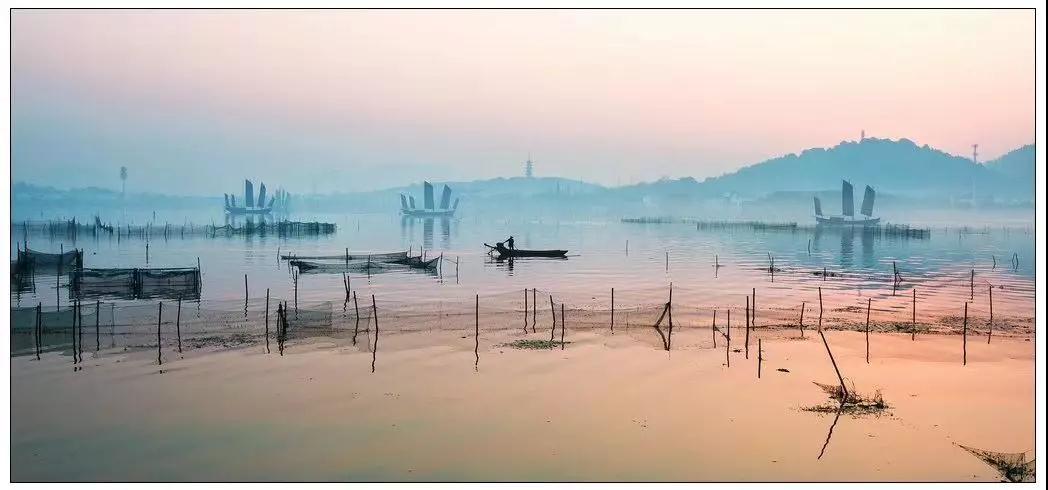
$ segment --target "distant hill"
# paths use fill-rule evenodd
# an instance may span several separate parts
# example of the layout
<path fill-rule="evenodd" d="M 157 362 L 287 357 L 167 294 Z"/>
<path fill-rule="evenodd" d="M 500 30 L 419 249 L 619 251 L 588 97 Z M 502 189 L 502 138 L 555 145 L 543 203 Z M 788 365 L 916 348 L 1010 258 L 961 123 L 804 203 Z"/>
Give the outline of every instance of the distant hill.
<path fill-rule="evenodd" d="M 1002 156 L 992 161 L 985 162 L 984 166 L 993 171 L 1024 183 L 1031 189 L 1035 186 L 1035 149 L 1034 145 L 1025 145 Z"/>
<path fill-rule="evenodd" d="M 850 181 L 858 190 L 868 184 L 881 192 L 913 196 L 970 197 L 973 190 L 977 196 L 1001 196 L 1031 198 L 1033 187 L 1025 180 L 1021 180 L 1019 168 L 1027 163 L 1027 153 L 1032 170 L 1033 146 L 1027 146 L 997 160 L 1002 162 L 995 165 L 980 165 L 967 158 L 951 155 L 926 145 L 920 146 L 907 139 L 896 140 L 866 138 L 859 142 L 845 141 L 831 148 L 816 148 L 764 161 L 725 175 L 708 179 L 696 185 L 696 191 L 709 195 L 734 194 L 757 197 L 780 191 L 816 191 L 839 188 L 842 179 Z"/>
<path fill-rule="evenodd" d="M 915 207 L 960 209 L 965 208 L 1030 207 L 1034 193 L 1034 145 L 1026 145 L 984 165 L 903 139 L 897 140 L 867 138 L 860 141 L 844 141 L 830 148 L 816 148 L 767 160 L 724 175 L 699 181 L 693 178 L 667 179 L 620 187 L 606 187 L 577 180 L 554 177 L 529 178 L 518 177 L 459 182 L 433 181 L 437 200 L 445 183 L 452 187 L 452 199 L 461 198 L 460 216 L 476 216 L 480 214 L 547 216 L 569 213 L 609 215 L 688 215 L 727 218 L 749 216 L 790 218 L 810 215 L 811 195 L 820 194 L 831 211 L 836 210 L 842 178 L 853 182 L 858 200 L 866 184 L 878 190 L 877 208 L 900 220 Z M 12 200 L 15 219 L 98 214 L 111 216 L 113 211 L 141 216 L 154 210 L 168 210 L 175 217 L 202 215 L 221 218 L 221 198 L 162 195 L 129 192 L 123 200 L 117 191 L 95 188 L 63 190 L 23 183 L 14 183 Z M 399 194 L 412 195 L 421 206 L 422 182 L 404 186 L 374 191 L 308 195 L 295 193 L 292 208 L 300 215 L 308 216 L 314 213 L 396 213 L 400 206 Z"/>

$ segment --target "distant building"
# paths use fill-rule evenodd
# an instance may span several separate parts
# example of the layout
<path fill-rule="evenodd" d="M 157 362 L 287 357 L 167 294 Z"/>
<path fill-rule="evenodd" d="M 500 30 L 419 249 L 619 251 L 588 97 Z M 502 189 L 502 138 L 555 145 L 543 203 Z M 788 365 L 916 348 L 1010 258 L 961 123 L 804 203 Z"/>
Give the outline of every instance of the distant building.
<path fill-rule="evenodd" d="M 528 159 L 525 163 L 525 177 L 531 179 L 529 178 L 533 178 L 534 163 L 531 159 L 530 153 L 529 151 Z"/>

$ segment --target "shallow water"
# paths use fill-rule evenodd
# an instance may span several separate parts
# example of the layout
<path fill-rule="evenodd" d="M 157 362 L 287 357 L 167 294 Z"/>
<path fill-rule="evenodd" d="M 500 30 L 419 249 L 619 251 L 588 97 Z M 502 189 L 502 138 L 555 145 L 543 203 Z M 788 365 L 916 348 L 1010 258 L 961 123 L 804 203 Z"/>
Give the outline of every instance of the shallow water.
<path fill-rule="evenodd" d="M 340 226 L 336 235 L 320 237 L 153 238 L 147 258 L 143 239 L 82 239 L 76 242 L 29 236 L 30 249 L 45 251 L 83 247 L 85 267 L 191 267 L 202 261 L 202 299 L 181 311 L 186 349 L 179 354 L 171 332 L 171 300 L 166 300 L 161 365 L 157 365 L 154 323 L 158 300 L 102 299 L 118 310 L 124 334 L 103 333 L 96 352 L 89 319 L 84 360 L 73 364 L 71 329 L 48 330 L 40 362 L 31 353 L 29 330 L 12 336 L 12 467 L 13 480 L 665 480 L 996 481 L 998 474 L 951 442 L 1007 453 L 1033 449 L 1033 384 L 1034 238 L 1023 228 L 981 228 L 972 233 L 938 226 L 928 239 L 905 239 L 845 231 L 699 230 L 688 224 L 638 225 L 605 220 L 469 219 L 419 221 L 384 215 L 327 217 Z M 365 310 L 373 293 L 382 322 L 381 348 L 375 353 L 373 315 L 357 325 L 340 274 L 301 274 L 297 288 L 279 253 L 317 255 L 410 249 L 450 259 L 436 275 L 407 270 L 348 277 Z M 811 381 L 834 384 L 836 377 L 817 334 L 797 339 L 802 302 L 808 329 L 816 325 L 821 296 L 827 329 L 861 324 L 872 305 L 871 364 L 865 364 L 864 336 L 855 332 L 826 332 L 845 377 L 865 395 L 880 390 L 893 409 L 879 417 L 833 416 L 801 410 L 828 400 Z M 262 328 L 267 287 L 275 305 L 280 298 L 321 316 L 332 328 L 296 331 L 282 356 L 275 342 L 266 355 Z M 70 305 L 65 277 L 39 275 L 33 290 L 11 294 L 13 306 Z M 482 246 L 515 234 L 518 248 L 568 248 L 569 258 L 493 261 Z M 550 298 L 566 305 L 566 349 L 533 351 L 505 347 L 514 339 L 550 340 Z M 672 285 L 674 325 L 669 353 L 652 327 Z M 754 293 L 759 307 L 747 358 L 742 327 L 745 302 Z M 971 319 L 965 366 L 960 335 L 924 335 L 925 331 L 960 332 L 965 302 Z M 536 288 L 530 335 L 520 329 L 525 288 Z M 732 348 L 710 328 L 714 309 L 721 332 L 732 311 Z M 995 342 L 986 344 L 989 286 L 993 288 Z M 915 290 L 920 334 L 912 341 L 909 333 Z M 756 380 L 756 340 L 764 346 L 762 379 Z M 231 337 L 209 337 L 209 327 L 220 322 Z M 248 301 L 244 302 L 244 274 L 248 275 Z M 903 280 L 892 280 L 893 261 Z M 610 314 L 613 287 L 616 315 Z M 350 339 L 359 325 L 359 343 Z"/>
<path fill-rule="evenodd" d="M 867 297 L 874 299 L 874 316 L 891 313 L 893 319 L 909 321 L 913 287 L 918 289 L 919 316 L 960 316 L 966 300 L 973 316 L 988 315 L 988 286 L 994 285 L 994 314 L 1029 320 L 1033 314 L 1034 282 L 1034 237 L 1027 228 L 978 228 L 976 233 L 962 233 L 958 228 L 936 227 L 928 240 L 878 236 L 857 231 L 755 231 L 751 229 L 699 230 L 692 224 L 640 225 L 603 220 L 573 221 L 506 219 L 405 220 L 390 215 L 351 215 L 326 218 L 340 225 L 336 235 L 282 239 L 277 237 L 152 238 L 147 262 L 145 242 L 140 239 L 80 239 L 77 243 L 30 236 L 29 247 L 39 251 L 84 248 L 86 267 L 194 267 L 199 257 L 203 273 L 203 300 L 243 300 L 245 273 L 248 277 L 250 299 L 263 298 L 268 287 L 274 298 L 293 298 L 297 293 L 285 262 L 278 261 L 278 252 L 305 255 L 335 255 L 350 252 L 378 252 L 425 249 L 427 256 L 445 256 L 441 274 L 400 271 L 378 274 L 350 273 L 351 287 L 365 297 L 374 293 L 379 301 L 469 301 L 475 294 L 508 296 L 529 287 L 552 293 L 556 301 L 579 307 L 609 308 L 611 288 L 615 288 L 617 305 L 653 305 L 665 302 L 672 282 L 678 304 L 691 309 L 742 307 L 747 294 L 756 288 L 761 307 L 798 310 L 801 302 L 816 305 L 820 287 L 828 307 L 865 306 Z M 569 248 L 567 260 L 532 259 L 498 262 L 486 255 L 483 242 L 492 243 L 514 233 L 519 248 Z M 62 277 L 37 276 L 34 291 L 11 295 L 15 306 L 69 304 L 70 294 Z M 340 274 L 302 274 L 296 298 L 303 301 L 342 301 L 345 292 Z M 896 287 L 892 279 L 894 261 L 903 279 Z M 1011 265 L 1013 254 L 1018 257 L 1018 267 Z M 16 228 L 12 240 L 23 239 Z M 970 273 L 976 271 L 973 292 Z M 777 272 L 768 272 L 772 259 Z"/>
<path fill-rule="evenodd" d="M 208 355 L 191 354 L 158 367 L 148 353 L 111 351 L 90 355 L 75 373 L 64 356 L 46 354 L 40 362 L 23 356 L 12 361 L 12 479 L 16 481 L 62 480 L 204 480 L 380 480 L 615 481 L 998 481 L 998 473 L 952 443 L 1005 452 L 1032 451 L 1034 442 L 1033 344 L 1017 338 L 970 346 L 967 366 L 960 363 L 959 337 L 873 334 L 871 364 L 865 364 L 863 335 L 853 332 L 826 332 L 843 375 L 864 396 L 879 390 L 891 408 L 881 414 L 866 416 L 819 414 L 802 410 L 829 400 L 811 381 L 833 384 L 837 378 L 817 334 L 803 340 L 766 331 L 754 335 L 762 340 L 762 374 L 757 380 L 756 338 L 750 356 L 707 346 L 706 332 L 686 331 L 675 335 L 674 351 L 661 351 L 636 342 L 628 330 L 613 334 L 569 331 L 565 350 L 517 350 L 502 346 L 507 341 L 545 336 L 484 331 L 476 361 L 473 338 L 432 332 L 383 335 L 375 373 L 371 373 L 370 341 L 336 347 L 322 341 L 292 346 L 284 356 L 264 353 L 260 346 Z"/>

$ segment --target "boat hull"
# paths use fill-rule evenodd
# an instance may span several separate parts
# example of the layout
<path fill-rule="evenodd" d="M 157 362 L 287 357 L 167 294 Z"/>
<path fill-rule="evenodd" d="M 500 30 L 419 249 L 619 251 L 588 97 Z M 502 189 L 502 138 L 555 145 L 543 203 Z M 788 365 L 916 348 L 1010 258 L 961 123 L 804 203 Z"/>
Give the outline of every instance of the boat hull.
<path fill-rule="evenodd" d="M 871 218 L 857 219 L 849 217 L 835 216 L 830 217 L 820 216 L 815 216 L 817 225 L 822 226 L 834 226 L 838 227 L 851 226 L 868 227 L 879 226 L 880 222 L 880 218 Z"/>
<path fill-rule="evenodd" d="M 506 249 L 505 251 L 501 250 L 498 250 L 499 258 L 513 258 L 536 257 L 565 257 L 568 251 L 566 250 L 518 250 Z"/>
<path fill-rule="evenodd" d="M 404 216 L 413 217 L 429 218 L 444 217 L 454 217 L 455 209 L 434 209 L 430 210 L 424 209 L 402 209 L 401 211 Z"/>
<path fill-rule="evenodd" d="M 226 213 L 232 215 L 267 215 L 272 213 L 272 207 L 260 208 L 229 207 L 224 209 Z"/>

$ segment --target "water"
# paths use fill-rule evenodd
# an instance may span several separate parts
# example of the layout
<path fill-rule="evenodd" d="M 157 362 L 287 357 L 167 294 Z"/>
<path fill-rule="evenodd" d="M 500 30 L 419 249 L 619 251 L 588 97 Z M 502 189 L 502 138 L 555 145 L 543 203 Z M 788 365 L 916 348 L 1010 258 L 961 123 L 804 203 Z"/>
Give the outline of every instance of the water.
<path fill-rule="evenodd" d="M 996 481 L 999 475 L 953 443 L 1008 453 L 1034 449 L 1034 237 L 1025 229 L 987 229 L 976 235 L 938 226 L 926 240 L 885 237 L 848 231 L 755 231 L 745 228 L 699 231 L 689 224 L 636 225 L 610 220 L 501 219 L 407 220 L 386 214 L 327 217 L 340 226 L 336 234 L 322 237 L 153 238 L 147 258 L 143 239 L 82 239 L 75 243 L 29 236 L 29 247 L 46 252 L 83 248 L 85 267 L 193 267 L 201 259 L 203 303 L 243 305 L 246 273 L 251 310 L 213 317 L 247 341 L 238 343 L 203 332 L 187 335 L 185 352 L 175 349 L 168 303 L 161 346 L 154 343 L 156 300 L 109 300 L 139 307 L 146 329 L 134 324 L 119 344 L 91 340 L 91 321 L 77 362 L 70 328 L 50 330 L 39 362 L 31 355 L 29 330 L 11 337 L 23 346 L 12 359 L 12 477 L 15 481 L 212 480 L 444 480 L 901 481 Z M 410 249 L 451 259 L 438 274 L 407 270 L 349 276 L 358 295 L 375 295 L 382 315 L 381 343 L 369 320 L 358 341 L 348 340 L 355 324 L 337 313 L 335 330 L 294 339 L 285 353 L 263 348 L 260 303 L 268 287 L 274 299 L 295 296 L 293 277 L 277 252 L 310 255 Z M 829 327 L 861 321 L 871 298 L 875 322 L 910 324 L 915 289 L 918 324 L 957 331 L 966 301 L 974 327 L 987 317 L 989 285 L 994 285 L 994 342 L 949 335 L 911 335 L 906 329 L 824 333 L 837 361 L 831 366 L 821 335 L 798 336 L 790 329 L 755 329 L 748 350 L 741 327 L 746 295 L 756 293 L 758 325 L 790 325 L 807 304 L 806 325 L 814 325 L 821 292 Z M 824 415 L 802 410 L 828 400 L 812 382 L 836 383 L 836 368 L 863 395 L 881 392 L 891 409 L 878 417 Z M 340 274 L 302 274 L 296 291 L 301 302 L 341 304 L 346 294 Z M 549 341 L 548 296 L 568 304 L 567 343 L 556 349 L 518 350 L 507 345 L 520 339 Z M 482 246 L 512 235 L 520 248 L 568 248 L 567 259 L 492 260 Z M 66 279 L 40 275 L 34 292 L 11 293 L 14 305 L 69 305 Z M 650 324 L 673 286 L 674 321 L 683 328 L 673 335 L 672 351 L 664 351 Z M 395 310 L 408 305 L 444 313 L 458 305 L 462 315 L 440 316 L 457 328 L 400 328 L 421 322 Z M 517 323 L 524 288 L 540 289 L 539 330 L 523 333 Z M 606 323 L 613 287 L 617 308 L 647 308 L 642 316 L 618 315 L 615 328 L 580 328 L 582 309 Z M 712 310 L 734 314 L 731 348 L 708 327 Z M 182 321 L 197 319 L 199 303 L 183 310 Z M 474 295 L 480 296 L 480 321 L 473 331 Z M 77 400 L 76 417 L 70 417 L 67 400 Z M 491 312 L 502 305 L 512 322 Z M 893 282 L 893 260 L 903 279 Z M 758 380 L 757 345 L 764 371 Z"/>
<path fill-rule="evenodd" d="M 802 301 L 815 308 L 820 288 L 828 307 L 865 307 L 867 298 L 874 298 L 874 317 L 888 315 L 899 321 L 910 321 L 913 288 L 918 288 L 918 319 L 942 316 L 960 316 L 966 301 L 973 316 L 988 314 L 988 286 L 994 285 L 994 316 L 1031 319 L 1034 305 L 1034 237 L 1027 228 L 980 228 L 975 233 L 948 227 L 934 227 L 928 240 L 881 236 L 850 230 L 757 231 L 747 228 L 701 231 L 688 224 L 631 224 L 605 219 L 588 220 L 460 218 L 448 220 L 418 220 L 371 214 L 319 218 L 339 224 L 337 233 L 328 236 L 289 238 L 268 237 L 152 238 L 147 257 L 143 239 L 88 238 L 74 242 L 30 236 L 28 247 L 45 252 L 83 248 L 85 267 L 194 267 L 199 257 L 202 270 L 202 300 L 243 300 L 246 273 L 250 299 L 264 298 L 267 287 L 274 298 L 293 298 L 296 289 L 286 264 L 277 254 L 334 255 L 350 252 L 381 252 L 424 249 L 428 257 L 443 256 L 442 272 L 431 274 L 409 269 L 378 274 L 350 274 L 351 287 L 365 297 L 373 293 L 380 301 L 427 302 L 472 300 L 474 296 L 507 296 L 531 287 L 554 294 L 555 301 L 582 308 L 608 309 L 612 287 L 619 307 L 665 303 L 672 283 L 676 302 L 684 309 L 742 308 L 746 295 L 756 289 L 760 308 L 799 311 Z M 483 244 L 515 236 L 517 248 L 569 248 L 568 259 L 522 259 L 500 262 L 487 255 Z M 301 301 L 341 301 L 345 295 L 341 274 L 302 274 L 296 294 Z M 11 294 L 16 306 L 68 304 L 70 300 L 63 278 L 40 276 L 35 292 Z M 892 262 L 896 263 L 903 280 L 895 286 Z M 1018 268 L 1011 265 L 1013 254 L 1018 255 Z M 969 282 L 975 269 L 974 294 Z M 16 228 L 12 239 L 23 238 Z M 777 272 L 768 272 L 772 259 Z"/>

